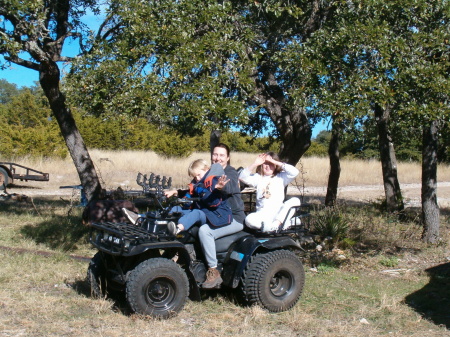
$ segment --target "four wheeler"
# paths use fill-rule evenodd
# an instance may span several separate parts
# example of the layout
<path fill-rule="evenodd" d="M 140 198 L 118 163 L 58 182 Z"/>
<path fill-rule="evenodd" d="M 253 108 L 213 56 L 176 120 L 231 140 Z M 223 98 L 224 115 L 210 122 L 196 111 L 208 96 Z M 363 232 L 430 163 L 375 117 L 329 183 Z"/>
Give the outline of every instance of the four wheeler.
<path fill-rule="evenodd" d="M 182 309 L 188 297 L 192 300 L 201 300 L 202 282 L 205 281 L 207 269 L 197 235 L 198 227 L 194 227 L 175 236 L 168 232 L 167 225 L 170 221 L 176 223 L 182 213 L 173 211 L 173 206 L 186 204 L 190 199 L 168 198 L 164 197 L 164 188 L 170 188 L 171 179 L 156 177 L 152 174 L 149 179 L 139 173 L 137 181 L 143 188 L 147 196 L 153 199 L 155 207 L 154 211 L 149 212 L 134 225 L 127 223 L 92 223 L 90 241 L 98 251 L 92 259 L 88 268 L 87 279 L 94 297 L 121 292 L 125 292 L 127 302 L 135 313 L 161 318 L 171 317 Z M 286 230 L 282 224 L 280 229 L 273 233 L 258 233 L 245 230 L 216 240 L 217 256 L 223 282 L 220 287 L 229 291 L 237 292 L 246 304 L 256 304 L 274 313 L 291 309 L 298 301 L 303 289 L 305 278 L 303 266 L 298 254 L 303 251 L 298 241 L 306 231 L 309 214 L 305 208 L 300 206 L 296 210 L 295 218 L 298 222 Z"/>

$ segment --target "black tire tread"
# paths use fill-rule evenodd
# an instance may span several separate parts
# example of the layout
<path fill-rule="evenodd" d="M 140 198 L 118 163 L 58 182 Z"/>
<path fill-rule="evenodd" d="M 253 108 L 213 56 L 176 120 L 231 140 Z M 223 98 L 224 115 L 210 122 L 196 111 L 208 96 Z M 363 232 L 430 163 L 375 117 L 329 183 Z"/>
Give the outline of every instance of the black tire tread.
<path fill-rule="evenodd" d="M 156 318 L 168 318 L 173 316 L 183 308 L 187 300 L 189 293 L 189 282 L 185 271 L 175 262 L 169 259 L 163 258 L 152 258 L 139 264 L 129 275 L 126 286 L 126 297 L 131 309 L 136 313 L 145 315 L 149 315 Z M 174 303 L 173 306 L 166 311 L 155 311 L 148 306 L 144 308 L 139 302 L 138 296 L 139 292 L 140 284 L 149 274 L 157 274 L 168 269 L 176 273 L 176 277 L 180 277 L 181 283 L 176 285 L 180 288 L 176 290 L 182 298 L 179 298 L 178 303 Z"/>
<path fill-rule="evenodd" d="M 291 309 L 298 301 L 303 290 L 305 280 L 303 266 L 298 257 L 293 252 L 286 250 L 275 250 L 267 253 L 257 254 L 251 258 L 244 272 L 241 282 L 241 290 L 248 305 L 256 304 L 272 312 L 279 312 Z M 298 296 L 292 301 L 285 306 L 281 307 L 277 307 L 268 303 L 264 303 L 262 296 L 262 292 L 264 288 L 262 281 L 264 274 L 272 264 L 284 259 L 290 260 L 299 266 L 301 276 L 297 285 Z"/>
<path fill-rule="evenodd" d="M 87 270 L 87 274 L 86 281 L 87 281 L 91 296 L 94 298 L 104 298 L 106 295 L 106 285 L 104 271 L 103 263 L 99 252 L 93 256 L 90 262 Z"/>

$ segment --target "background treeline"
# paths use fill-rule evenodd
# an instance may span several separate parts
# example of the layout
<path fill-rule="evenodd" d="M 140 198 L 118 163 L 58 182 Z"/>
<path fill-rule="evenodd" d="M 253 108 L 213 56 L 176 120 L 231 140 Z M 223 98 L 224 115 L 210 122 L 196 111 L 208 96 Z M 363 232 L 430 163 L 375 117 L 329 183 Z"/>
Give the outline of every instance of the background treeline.
<path fill-rule="evenodd" d="M 21 156 L 67 157 L 68 152 L 59 128 L 46 99 L 39 87 L 28 87 L 18 88 L 16 85 L 0 79 L 0 155 L 3 160 Z M 72 109 L 75 119 L 88 147 L 107 150 L 152 150 L 159 154 L 169 157 L 185 157 L 196 151 L 204 151 L 209 148 L 210 136 L 208 132 L 189 137 L 185 136 L 168 126 L 159 128 L 143 117 L 132 117 L 124 115 L 109 116 L 95 116 L 79 109 Z M 376 125 L 368 120 L 359 127 L 344 135 L 340 150 L 343 157 L 366 159 L 379 159 L 379 152 Z M 222 134 L 222 141 L 227 143 L 235 151 L 241 152 L 278 151 L 279 142 L 269 137 L 253 138 L 242 133 L 229 131 Z M 408 137 L 402 137 L 403 130 L 393 127 L 392 134 L 395 140 L 397 159 L 404 161 L 421 161 L 421 145 L 420 132 L 410 132 Z M 313 140 L 305 156 L 327 156 L 331 132 L 322 130 Z M 450 159 L 450 133 L 443 133 L 438 152 L 440 161 L 449 163 Z"/>
<path fill-rule="evenodd" d="M 17 88 L 16 85 L 0 79 L 0 141 L 2 145 L 0 149 L 1 160 L 22 156 L 67 157 L 68 151 L 56 121 L 53 117 L 47 101 L 38 87 L 26 88 Z M 168 157 L 185 157 L 196 151 L 204 151 L 209 148 L 210 135 L 205 133 L 190 137 L 182 136 L 179 132 L 168 127 L 156 127 L 145 118 L 120 115 L 107 118 L 103 116 L 98 117 L 77 109 L 71 109 L 87 147 L 106 150 L 151 150 Z M 266 150 L 277 151 L 278 143 L 268 138 L 259 138 L 253 139 L 238 132 L 227 132 L 222 135 L 222 140 L 231 146 L 234 151 L 247 152 L 256 152 Z"/>

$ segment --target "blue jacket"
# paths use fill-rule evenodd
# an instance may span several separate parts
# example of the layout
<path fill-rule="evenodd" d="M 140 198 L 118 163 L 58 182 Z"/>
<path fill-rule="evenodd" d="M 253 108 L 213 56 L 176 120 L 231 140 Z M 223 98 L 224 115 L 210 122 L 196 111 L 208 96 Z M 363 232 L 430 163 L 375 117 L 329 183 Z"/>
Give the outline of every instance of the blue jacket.
<path fill-rule="evenodd" d="M 216 175 L 213 173 L 220 173 L 216 166 L 221 164 L 213 164 L 211 168 L 198 183 L 192 181 L 190 185 L 190 195 L 201 199 L 198 201 L 194 201 L 191 208 L 199 209 L 203 211 L 211 225 L 217 227 L 228 225 L 232 222 L 232 212 L 226 200 L 226 196 L 219 190 L 215 189 L 215 185 L 217 184 L 218 180 L 222 174 Z M 220 166 L 220 168 L 223 173 L 223 169 Z"/>

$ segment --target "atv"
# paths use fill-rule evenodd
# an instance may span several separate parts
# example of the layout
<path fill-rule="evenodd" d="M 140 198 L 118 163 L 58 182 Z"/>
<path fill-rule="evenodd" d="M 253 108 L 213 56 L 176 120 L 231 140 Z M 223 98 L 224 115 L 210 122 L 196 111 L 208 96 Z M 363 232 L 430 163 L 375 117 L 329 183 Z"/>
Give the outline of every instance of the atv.
<path fill-rule="evenodd" d="M 90 241 L 98 251 L 90 262 L 87 273 L 87 278 L 93 297 L 113 296 L 119 292 L 125 294 L 128 303 L 133 312 L 159 318 L 168 318 L 179 312 L 184 306 L 188 298 L 201 301 L 202 285 L 206 278 L 207 269 L 201 248 L 197 237 L 198 227 L 173 235 L 168 232 L 167 226 L 170 221 L 176 224 L 182 212 L 173 211 L 175 206 L 191 202 L 190 198 L 165 197 L 164 190 L 170 187 L 171 179 L 161 178 L 153 174 L 148 178 L 139 173 L 136 182 L 143 187 L 143 193 L 152 200 L 155 209 L 139 219 L 136 224 L 107 222 L 91 224 Z M 305 280 L 303 265 L 299 256 L 304 252 L 300 244 L 301 239 L 308 230 L 309 210 L 306 205 L 295 208 L 294 218 L 285 220 L 278 230 L 272 233 L 253 232 L 247 229 L 216 240 L 217 255 L 219 263 L 218 267 L 223 280 L 220 288 L 237 293 L 244 303 L 251 305 L 256 304 L 272 312 L 279 312 L 291 309 L 300 298 Z"/>

